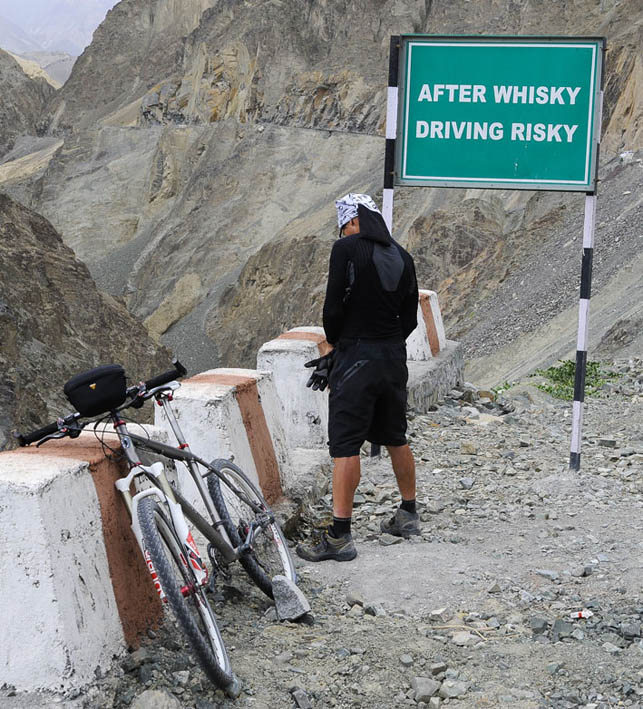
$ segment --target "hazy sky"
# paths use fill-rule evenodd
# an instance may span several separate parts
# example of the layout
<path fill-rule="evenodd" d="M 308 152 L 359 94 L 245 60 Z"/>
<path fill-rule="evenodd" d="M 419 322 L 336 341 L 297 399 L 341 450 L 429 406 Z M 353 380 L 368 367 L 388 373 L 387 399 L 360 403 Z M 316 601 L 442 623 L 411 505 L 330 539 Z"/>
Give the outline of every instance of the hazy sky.
<path fill-rule="evenodd" d="M 46 49 L 62 49 L 77 54 L 90 42 L 93 31 L 103 20 L 108 10 L 116 4 L 118 0 L 0 0 L 0 15 L 22 28 L 31 38 Z"/>
<path fill-rule="evenodd" d="M 86 18 L 100 14 L 103 19 L 107 11 L 116 4 L 118 0 L 0 0 L 0 14 L 27 30 L 32 23 L 40 23 L 46 18 L 51 18 L 58 14 L 82 23 L 86 22 Z"/>

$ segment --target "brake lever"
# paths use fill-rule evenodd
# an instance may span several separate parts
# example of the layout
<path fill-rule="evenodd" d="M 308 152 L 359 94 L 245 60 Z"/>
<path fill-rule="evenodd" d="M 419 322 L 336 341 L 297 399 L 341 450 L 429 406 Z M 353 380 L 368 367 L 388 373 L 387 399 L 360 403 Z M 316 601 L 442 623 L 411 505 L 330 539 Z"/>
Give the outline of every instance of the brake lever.
<path fill-rule="evenodd" d="M 158 400 L 160 398 L 168 398 L 171 400 L 172 396 L 172 392 L 180 388 L 181 387 L 181 383 L 177 381 L 172 381 L 149 390 L 148 390 L 147 394 L 151 397 L 153 397 Z"/>
<path fill-rule="evenodd" d="M 58 419 L 59 431 L 56 433 L 47 435 L 44 438 L 37 442 L 36 447 L 38 447 L 50 440 L 63 438 L 65 437 L 69 437 L 73 439 L 79 437 L 84 427 L 84 424 L 81 425 L 76 419 L 65 424 L 64 419 Z"/>
<path fill-rule="evenodd" d="M 138 409 L 142 407 L 147 399 L 145 383 L 142 381 L 127 390 L 127 395 L 132 397 L 130 401 L 120 408 L 133 408 Z"/>
<path fill-rule="evenodd" d="M 84 427 L 84 424 L 79 424 L 78 421 L 73 421 L 66 425 L 64 431 L 69 437 L 73 439 L 79 437 Z"/>
<path fill-rule="evenodd" d="M 54 439 L 59 439 L 68 435 L 65 431 L 60 431 L 55 434 L 50 434 L 40 440 L 36 443 L 36 447 L 39 447 L 48 441 Z"/>

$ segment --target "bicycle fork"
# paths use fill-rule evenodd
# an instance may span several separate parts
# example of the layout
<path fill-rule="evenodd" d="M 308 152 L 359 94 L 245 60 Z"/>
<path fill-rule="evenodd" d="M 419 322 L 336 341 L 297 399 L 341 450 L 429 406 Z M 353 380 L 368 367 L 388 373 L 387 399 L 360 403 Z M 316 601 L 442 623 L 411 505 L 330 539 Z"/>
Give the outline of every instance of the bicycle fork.
<path fill-rule="evenodd" d="M 170 515 L 170 523 L 181 545 L 181 561 L 188 571 L 187 578 L 194 578 L 195 584 L 186 583 L 180 590 L 185 597 L 192 595 L 198 586 L 205 586 L 208 581 L 208 571 L 186 522 L 180 505 L 174 500 L 171 488 L 164 475 L 164 466 L 160 461 L 148 466 L 139 464 L 132 467 L 128 475 L 116 481 L 115 485 L 122 494 L 131 515 L 132 522 L 131 526 L 142 553 L 156 590 L 161 600 L 167 602 L 159 579 L 149 554 L 145 546 L 138 516 L 138 506 L 144 497 L 154 496 L 167 505 Z M 158 486 L 141 491 L 132 496 L 130 489 L 132 480 L 141 473 L 155 480 Z"/>

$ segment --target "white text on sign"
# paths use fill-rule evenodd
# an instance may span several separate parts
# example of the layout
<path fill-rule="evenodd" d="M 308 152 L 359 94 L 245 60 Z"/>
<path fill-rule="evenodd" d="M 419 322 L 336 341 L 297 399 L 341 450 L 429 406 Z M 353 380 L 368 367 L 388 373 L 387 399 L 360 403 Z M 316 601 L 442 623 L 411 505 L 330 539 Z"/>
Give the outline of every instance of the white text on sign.
<path fill-rule="evenodd" d="M 581 87 L 532 86 L 502 85 L 497 86 L 493 85 L 493 99 L 494 103 L 569 105 L 575 105 Z M 486 85 L 456 84 L 437 84 L 423 84 L 418 97 L 418 101 L 436 102 L 443 100 L 452 103 L 487 103 L 487 89 Z"/>
<path fill-rule="evenodd" d="M 448 121 L 426 121 L 418 120 L 416 124 L 416 138 L 468 140 L 502 140 L 505 136 L 504 125 L 500 122 Z M 511 124 L 510 137 L 511 141 L 562 142 L 571 143 L 579 125 L 543 123 L 523 123 L 515 122 Z"/>

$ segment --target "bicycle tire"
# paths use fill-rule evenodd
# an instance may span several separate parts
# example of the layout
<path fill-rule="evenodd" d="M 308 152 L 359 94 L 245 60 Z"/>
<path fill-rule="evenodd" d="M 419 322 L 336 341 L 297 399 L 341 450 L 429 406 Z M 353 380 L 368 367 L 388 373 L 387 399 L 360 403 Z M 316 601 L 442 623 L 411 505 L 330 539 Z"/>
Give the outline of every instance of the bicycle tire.
<path fill-rule="evenodd" d="M 275 575 L 281 574 L 296 583 L 296 571 L 288 546 L 279 525 L 274 521 L 262 528 L 256 536 L 250 551 L 240 557 L 239 561 L 251 579 L 268 597 L 273 598 L 272 579 Z M 224 494 L 222 483 L 217 475 L 211 473 L 207 478 L 209 492 L 224 528 L 234 546 L 238 547 L 242 542 L 243 529 L 246 523 L 255 516 L 255 512 L 235 494 L 227 489 Z M 241 469 L 229 460 L 218 459 L 209 463 L 222 476 L 229 479 L 234 487 L 241 490 L 249 499 L 263 510 L 271 514 L 270 508 L 262 495 Z"/>
<path fill-rule="evenodd" d="M 137 512 L 145 547 L 169 605 L 178 623 L 186 636 L 197 659 L 212 682 L 233 696 L 238 695 L 238 681 L 232 672 L 226 650 L 209 603 L 205 597 L 203 588 L 199 586 L 185 559 L 182 546 L 175 532 L 169 516 L 151 495 L 139 501 Z M 192 586 L 193 592 L 185 595 L 181 590 L 187 586 Z"/>

